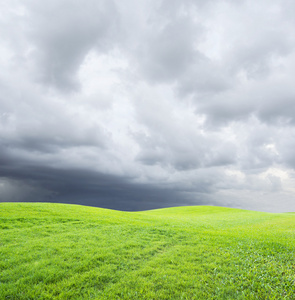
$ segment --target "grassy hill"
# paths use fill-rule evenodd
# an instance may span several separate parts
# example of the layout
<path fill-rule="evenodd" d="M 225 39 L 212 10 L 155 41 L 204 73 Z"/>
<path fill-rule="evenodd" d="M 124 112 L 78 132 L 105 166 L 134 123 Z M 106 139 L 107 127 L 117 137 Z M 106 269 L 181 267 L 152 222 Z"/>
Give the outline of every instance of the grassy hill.
<path fill-rule="evenodd" d="M 295 266 L 294 262 L 295 236 L 295 213 L 276 214 L 217 207 L 204 206 L 171 208 L 139 212 L 125 212 L 74 205 L 37 203 L 0 203 L 0 299 L 189 299 L 295 299 Z"/>

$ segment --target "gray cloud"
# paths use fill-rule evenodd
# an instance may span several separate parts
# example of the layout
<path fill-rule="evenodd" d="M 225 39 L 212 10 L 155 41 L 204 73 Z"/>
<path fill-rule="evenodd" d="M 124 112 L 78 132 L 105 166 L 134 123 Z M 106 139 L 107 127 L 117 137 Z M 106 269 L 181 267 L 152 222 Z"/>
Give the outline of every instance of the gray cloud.
<path fill-rule="evenodd" d="M 156 23 L 152 26 L 150 35 L 145 42 L 146 44 L 140 54 L 143 58 L 141 62 L 144 74 L 154 82 L 175 80 L 181 76 L 189 67 L 192 64 L 197 60 L 202 60 L 202 55 L 195 50 L 193 44 L 200 30 L 194 25 L 190 19 L 182 18 L 180 17 L 175 20 L 171 21 L 166 25 Z"/>
<path fill-rule="evenodd" d="M 67 1 L 17 1 L 1 2 L 0 23 L 0 197 L 1 201 L 44 201 L 76 203 L 127 210 L 136 210 L 178 205 L 211 204 L 269 211 L 294 211 L 294 171 L 295 165 L 294 146 L 295 92 L 293 84 L 295 61 L 294 17 L 291 12 L 295 4 L 290 0 L 276 1 L 172 1 L 87 1 L 83 3 Z"/>
<path fill-rule="evenodd" d="M 23 25 L 20 29 L 30 43 L 28 56 L 25 52 L 28 49 L 22 49 L 23 59 L 31 61 L 35 68 L 34 76 L 43 83 L 64 90 L 76 90 L 79 86 L 79 81 L 76 77 L 76 74 L 87 53 L 92 49 L 102 52 L 107 51 L 114 46 L 115 41 L 112 37 L 116 29 L 118 31 L 117 22 L 118 15 L 113 2 L 101 0 L 102 1 L 87 1 L 87 3 L 82 3 L 67 1 L 47 1 L 42 4 L 37 1 L 27 1 L 25 9 L 24 15 L 18 17 L 17 21 Z"/>

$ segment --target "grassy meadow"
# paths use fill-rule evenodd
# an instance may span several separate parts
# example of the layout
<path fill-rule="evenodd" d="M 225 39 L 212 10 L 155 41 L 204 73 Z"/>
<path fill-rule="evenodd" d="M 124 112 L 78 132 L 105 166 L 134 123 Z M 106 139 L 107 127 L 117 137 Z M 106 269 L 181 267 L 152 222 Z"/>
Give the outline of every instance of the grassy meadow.
<path fill-rule="evenodd" d="M 295 299 L 295 266 L 294 262 L 295 236 L 295 213 L 276 214 L 207 206 L 182 207 L 136 212 L 125 212 L 75 205 L 39 203 L 0 203 L 0 299 L 180 299 Z"/>

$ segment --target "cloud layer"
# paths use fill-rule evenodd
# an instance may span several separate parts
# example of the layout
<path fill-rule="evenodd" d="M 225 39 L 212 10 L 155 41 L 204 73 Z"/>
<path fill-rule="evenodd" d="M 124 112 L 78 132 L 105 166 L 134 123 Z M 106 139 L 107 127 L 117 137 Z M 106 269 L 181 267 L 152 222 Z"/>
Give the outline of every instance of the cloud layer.
<path fill-rule="evenodd" d="M 267 1 L 240 0 L 206 1 L 133 1 L 88 0 L 82 3 L 65 0 L 59 1 L 14 0 L 9 2 L 1 0 L 0 9 L 0 201 L 53 201 L 91 205 L 126 210 L 136 210 L 179 205 L 219 205 L 266 211 L 295 211 L 294 189 L 295 147 L 295 90 L 294 86 L 295 68 L 294 4 L 291 0 Z"/>

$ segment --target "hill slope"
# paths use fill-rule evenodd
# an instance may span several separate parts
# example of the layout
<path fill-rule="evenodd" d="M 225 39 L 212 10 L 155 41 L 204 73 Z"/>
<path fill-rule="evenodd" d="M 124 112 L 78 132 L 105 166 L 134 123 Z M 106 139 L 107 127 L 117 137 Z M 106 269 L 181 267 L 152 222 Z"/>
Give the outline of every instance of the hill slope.
<path fill-rule="evenodd" d="M 140 212 L 125 212 L 73 205 L 38 203 L 0 203 L 0 299 L 295 299 L 294 271 L 295 221 L 295 214 L 275 214 L 206 206 L 170 208 Z"/>

